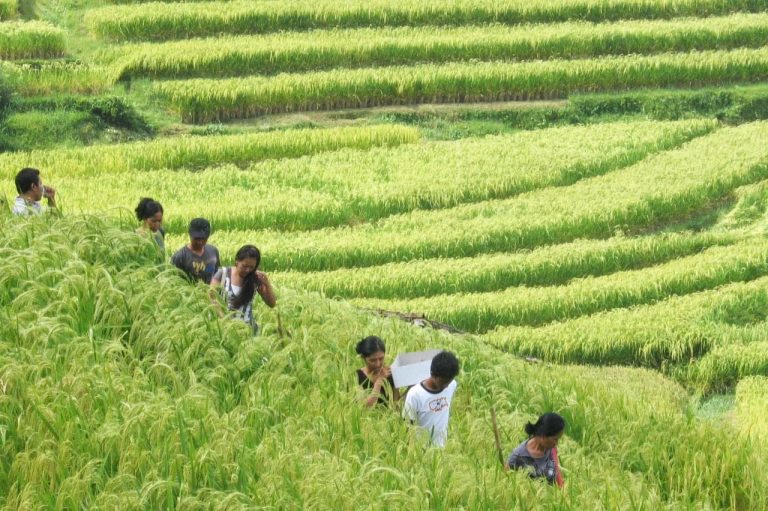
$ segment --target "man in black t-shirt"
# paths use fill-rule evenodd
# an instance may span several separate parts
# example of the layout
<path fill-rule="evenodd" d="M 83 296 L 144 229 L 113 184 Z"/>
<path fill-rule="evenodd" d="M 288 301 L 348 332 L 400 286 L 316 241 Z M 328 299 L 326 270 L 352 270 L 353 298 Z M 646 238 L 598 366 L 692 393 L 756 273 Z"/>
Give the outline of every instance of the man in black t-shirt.
<path fill-rule="evenodd" d="M 186 273 L 191 281 L 201 281 L 209 285 L 213 276 L 220 266 L 220 258 L 218 249 L 214 246 L 206 243 L 211 233 L 211 226 L 208 220 L 201 218 L 195 218 L 190 223 L 189 230 L 190 242 L 172 255 L 171 263 Z"/>

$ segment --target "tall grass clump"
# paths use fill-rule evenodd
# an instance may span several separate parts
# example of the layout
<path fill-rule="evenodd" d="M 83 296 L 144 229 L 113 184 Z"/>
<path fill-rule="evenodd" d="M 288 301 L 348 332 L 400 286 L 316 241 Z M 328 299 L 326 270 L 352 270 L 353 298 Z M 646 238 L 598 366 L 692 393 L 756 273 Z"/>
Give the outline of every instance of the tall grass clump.
<path fill-rule="evenodd" d="M 0 72 L 5 74 L 8 82 L 20 96 L 32 96 L 49 95 L 59 93 L 82 94 L 95 94 L 107 91 L 113 85 L 113 81 L 105 67 L 80 63 L 56 62 L 37 64 L 14 64 L 0 61 Z"/>
<path fill-rule="evenodd" d="M 768 377 L 762 376 L 753 376 L 740 380 L 736 388 L 736 423 L 742 431 L 764 445 L 768 445 L 768 429 L 764 420 L 768 405 Z"/>

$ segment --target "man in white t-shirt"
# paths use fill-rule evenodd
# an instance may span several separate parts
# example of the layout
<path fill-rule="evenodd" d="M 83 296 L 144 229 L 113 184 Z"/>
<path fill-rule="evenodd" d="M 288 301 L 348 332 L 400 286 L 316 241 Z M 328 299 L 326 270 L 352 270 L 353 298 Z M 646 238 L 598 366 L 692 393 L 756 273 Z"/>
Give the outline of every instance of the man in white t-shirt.
<path fill-rule="evenodd" d="M 44 186 L 40 177 L 40 170 L 33 168 L 25 168 L 18 172 L 15 178 L 16 187 L 19 194 L 16 198 L 14 204 L 12 211 L 14 215 L 21 216 L 37 215 L 42 213 L 43 209 L 39 202 L 45 197 L 48 202 L 48 207 L 50 211 L 56 211 L 56 190 L 50 186 Z"/>
<path fill-rule="evenodd" d="M 442 351 L 435 356 L 431 362 L 430 377 L 419 384 L 411 387 L 406 396 L 403 411 L 403 417 L 418 425 L 422 429 L 429 433 L 431 443 L 438 447 L 444 448 L 447 438 L 450 408 L 452 398 L 457 386 L 455 378 L 459 371 L 459 363 L 455 355 L 447 351 Z"/>

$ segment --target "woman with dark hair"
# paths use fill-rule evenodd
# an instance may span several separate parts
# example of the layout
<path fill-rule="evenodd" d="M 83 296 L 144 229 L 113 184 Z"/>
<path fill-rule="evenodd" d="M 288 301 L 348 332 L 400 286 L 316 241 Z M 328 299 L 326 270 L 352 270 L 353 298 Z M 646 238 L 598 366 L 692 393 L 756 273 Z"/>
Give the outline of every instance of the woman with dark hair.
<path fill-rule="evenodd" d="M 253 317 L 253 298 L 257 292 L 268 307 L 274 307 L 276 303 L 276 295 L 266 274 L 258 270 L 261 256 L 258 248 L 252 245 L 245 245 L 238 250 L 235 259 L 235 267 L 220 268 L 214 275 L 211 281 L 211 288 L 221 286 L 222 294 L 226 301 L 229 310 L 235 312 L 235 316 L 251 326 L 256 334 L 258 331 L 258 326 Z"/>
<path fill-rule="evenodd" d="M 550 412 L 540 416 L 535 424 L 527 423 L 525 427 L 525 431 L 529 438 L 514 449 L 510 455 L 506 465 L 507 469 L 529 468 L 531 478 L 537 478 L 544 477 L 551 484 L 555 483 L 562 488 L 564 483 L 560 469 L 557 451 L 557 444 L 565 429 L 565 421 L 560 415 Z"/>
<path fill-rule="evenodd" d="M 164 252 L 164 240 L 165 232 L 162 228 L 163 216 L 163 208 L 160 203 L 150 198 L 141 198 L 135 210 L 137 219 L 141 222 L 141 226 L 137 229 L 137 233 L 149 236 L 157 245 Z"/>
<path fill-rule="evenodd" d="M 395 387 L 389 366 L 384 366 L 384 361 L 386 350 L 383 340 L 376 336 L 369 336 L 358 342 L 355 350 L 361 357 L 365 364 L 363 368 L 357 370 L 358 382 L 361 387 L 370 392 L 365 401 L 365 406 L 372 407 L 377 404 L 387 405 L 389 401 L 388 397 L 390 388 L 393 401 L 398 401 L 400 397 L 399 391 Z"/>

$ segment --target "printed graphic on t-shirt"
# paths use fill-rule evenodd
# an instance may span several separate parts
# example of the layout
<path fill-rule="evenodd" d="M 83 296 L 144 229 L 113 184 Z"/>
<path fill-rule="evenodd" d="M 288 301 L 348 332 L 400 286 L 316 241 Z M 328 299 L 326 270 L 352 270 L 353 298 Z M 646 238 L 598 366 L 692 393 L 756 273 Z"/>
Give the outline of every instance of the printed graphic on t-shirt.
<path fill-rule="evenodd" d="M 444 409 L 449 407 L 447 397 L 441 397 L 429 401 L 428 404 L 430 411 L 435 412 L 439 412 Z"/>

